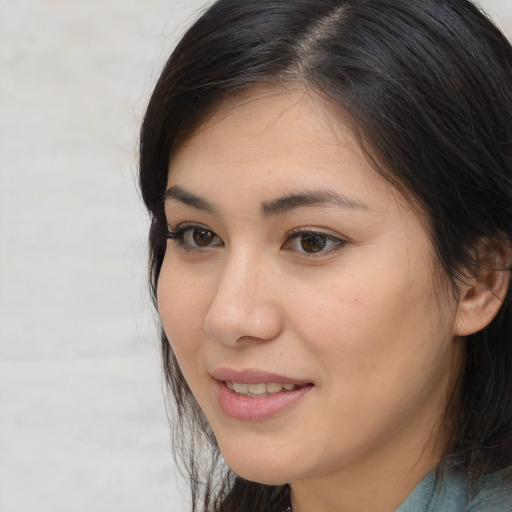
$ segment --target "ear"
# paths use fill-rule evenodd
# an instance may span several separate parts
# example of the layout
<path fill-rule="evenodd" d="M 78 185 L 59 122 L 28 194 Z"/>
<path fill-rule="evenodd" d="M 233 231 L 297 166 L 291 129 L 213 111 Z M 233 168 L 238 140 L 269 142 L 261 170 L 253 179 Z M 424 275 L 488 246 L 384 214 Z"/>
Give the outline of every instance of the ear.
<path fill-rule="evenodd" d="M 460 286 L 460 297 L 454 325 L 454 336 L 466 336 L 479 331 L 488 326 L 497 314 L 508 292 L 510 281 L 511 249 L 486 239 L 480 242 L 476 251 L 479 265 L 479 272 L 477 276 L 473 276 Z"/>

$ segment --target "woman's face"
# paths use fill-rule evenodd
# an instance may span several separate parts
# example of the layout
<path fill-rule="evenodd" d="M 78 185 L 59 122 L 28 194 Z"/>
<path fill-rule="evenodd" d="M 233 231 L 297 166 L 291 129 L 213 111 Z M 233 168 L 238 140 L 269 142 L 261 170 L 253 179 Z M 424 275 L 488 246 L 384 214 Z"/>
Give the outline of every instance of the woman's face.
<path fill-rule="evenodd" d="M 227 463 L 242 477 L 266 483 L 302 482 L 322 477 L 358 474 L 386 463 L 390 471 L 430 470 L 447 440 L 440 426 L 462 361 L 461 341 L 452 335 L 458 306 L 447 279 L 437 269 L 433 248 L 419 216 L 368 163 L 348 128 L 329 112 L 329 107 L 310 92 L 258 90 L 224 104 L 174 153 L 170 167 L 165 209 L 171 234 L 158 283 L 158 305 L 163 325 L 188 384 L 211 425 Z"/>

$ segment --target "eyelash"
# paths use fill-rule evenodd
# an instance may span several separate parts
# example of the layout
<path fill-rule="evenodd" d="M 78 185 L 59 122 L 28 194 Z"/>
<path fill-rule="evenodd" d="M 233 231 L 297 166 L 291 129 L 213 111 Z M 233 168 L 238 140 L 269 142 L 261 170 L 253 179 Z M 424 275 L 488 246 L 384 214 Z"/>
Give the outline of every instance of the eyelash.
<path fill-rule="evenodd" d="M 167 240 L 175 240 L 182 249 L 187 250 L 203 250 L 215 247 L 224 245 L 221 239 L 212 231 L 205 226 L 197 224 L 191 225 L 187 224 L 181 226 L 175 230 L 169 228 L 167 235 Z M 192 233 L 197 230 L 202 230 L 207 233 L 211 233 L 212 236 L 218 239 L 221 243 L 220 244 L 200 246 L 189 243 L 184 239 L 188 233 L 194 234 Z"/>
<path fill-rule="evenodd" d="M 325 242 L 320 249 L 321 250 L 311 252 L 294 249 L 290 249 L 300 254 L 305 255 L 308 257 L 319 257 L 332 254 L 340 250 L 348 243 L 347 240 L 313 229 L 301 227 L 290 231 L 287 235 L 286 240 L 283 245 L 283 248 L 287 248 L 291 244 L 296 241 L 304 248 L 302 245 L 306 237 L 317 237 Z M 330 249 L 324 250 L 325 246 L 329 246 L 330 243 Z"/>
<path fill-rule="evenodd" d="M 343 248 L 348 242 L 344 239 L 330 235 L 314 229 L 304 228 L 297 228 L 287 233 L 286 239 L 282 246 L 283 249 L 293 251 L 307 257 L 319 257 L 334 253 Z M 207 227 L 202 225 L 197 224 L 187 225 L 179 226 L 176 230 L 169 228 L 167 239 L 176 241 L 180 248 L 189 251 L 202 251 L 225 245 L 222 239 Z M 190 233 L 192 236 L 195 230 L 201 230 L 211 235 L 214 241 L 216 239 L 221 243 L 209 244 L 203 246 L 187 242 L 185 237 Z M 304 249 L 303 243 L 307 240 L 309 236 L 309 242 L 315 242 L 314 237 L 323 242 L 318 251 L 310 251 L 288 248 L 296 241 L 301 244 L 301 248 Z M 326 246 L 331 247 L 327 250 L 324 250 Z"/>

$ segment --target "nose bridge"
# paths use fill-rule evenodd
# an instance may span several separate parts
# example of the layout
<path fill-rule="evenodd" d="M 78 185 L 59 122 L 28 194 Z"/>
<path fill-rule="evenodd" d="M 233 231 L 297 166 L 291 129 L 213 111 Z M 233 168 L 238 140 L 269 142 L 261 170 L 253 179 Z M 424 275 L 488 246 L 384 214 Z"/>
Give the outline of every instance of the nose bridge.
<path fill-rule="evenodd" d="M 273 297 L 272 280 L 272 268 L 264 258 L 255 251 L 248 249 L 230 250 L 223 263 L 216 289 L 205 318 L 205 330 L 210 337 L 227 344 L 235 344 L 243 339 L 250 339 L 269 340 L 277 336 L 280 329 L 280 321 L 277 306 Z"/>

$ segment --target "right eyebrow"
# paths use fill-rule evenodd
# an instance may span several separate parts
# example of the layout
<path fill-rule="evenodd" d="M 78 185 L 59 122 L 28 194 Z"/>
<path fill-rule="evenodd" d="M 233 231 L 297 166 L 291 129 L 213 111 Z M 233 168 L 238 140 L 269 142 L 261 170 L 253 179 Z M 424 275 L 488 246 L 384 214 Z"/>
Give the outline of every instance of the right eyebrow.
<path fill-rule="evenodd" d="M 299 192 L 262 203 L 261 210 L 264 215 L 270 215 L 283 214 L 289 211 L 300 208 L 314 206 L 332 205 L 350 209 L 363 209 L 367 210 L 368 206 L 364 203 L 356 199 L 328 190 L 308 190 Z"/>
<path fill-rule="evenodd" d="M 217 213 L 217 209 L 213 203 L 182 188 L 176 185 L 169 187 L 165 192 L 164 197 L 164 201 L 178 201 L 199 210 L 211 213 Z"/>

